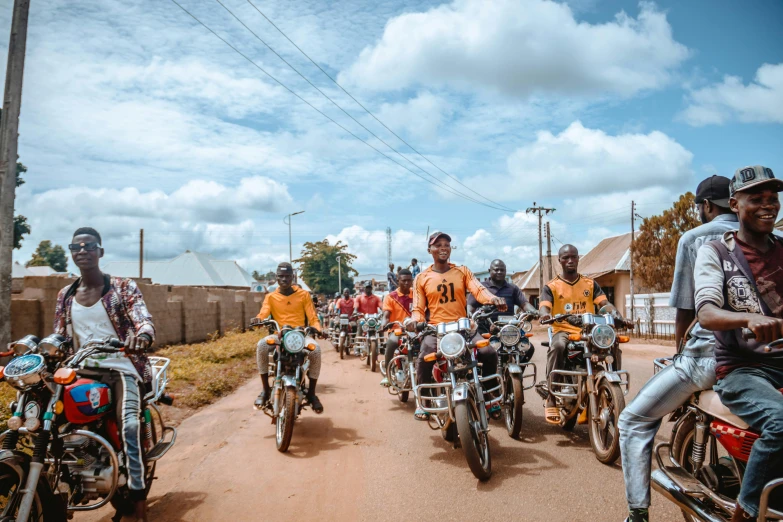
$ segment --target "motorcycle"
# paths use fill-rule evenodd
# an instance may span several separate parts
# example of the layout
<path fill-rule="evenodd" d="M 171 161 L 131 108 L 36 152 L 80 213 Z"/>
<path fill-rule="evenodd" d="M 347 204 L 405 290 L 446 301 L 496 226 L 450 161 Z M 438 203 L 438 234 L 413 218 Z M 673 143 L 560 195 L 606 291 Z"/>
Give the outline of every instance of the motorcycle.
<path fill-rule="evenodd" d="M 536 383 L 536 365 L 530 361 L 535 351 L 530 341 L 532 326 L 530 320 L 538 314 L 523 313 L 518 316 L 500 316 L 490 327 L 490 345 L 498 352 L 499 364 L 498 373 L 503 376 L 502 400 L 501 405 L 505 422 L 509 436 L 514 439 L 518 439 L 522 427 L 524 398 L 524 391 L 533 388 Z M 532 379 L 531 383 L 525 387 L 524 380 Z M 527 369 L 532 369 L 532 373 L 525 373 Z"/>
<path fill-rule="evenodd" d="M 367 365 L 371 367 L 371 372 L 377 371 L 378 362 L 379 348 L 381 340 L 381 321 L 382 317 L 380 313 L 374 314 L 366 314 L 359 319 L 359 328 L 360 334 L 357 334 L 355 347 L 361 360 L 365 361 Z"/>
<path fill-rule="evenodd" d="M 274 348 L 275 374 L 271 400 L 261 407 L 264 413 L 270 417 L 276 426 L 276 446 L 278 451 L 286 452 L 289 448 L 293 433 L 294 423 L 301 412 L 308 404 L 305 400 L 307 390 L 305 379 L 309 365 L 309 360 L 306 356 L 306 351 L 314 351 L 318 346 L 313 342 L 308 343 L 307 337 L 318 335 L 318 331 L 310 327 L 305 328 L 285 326 L 281 329 L 277 321 L 269 320 L 251 323 L 251 327 L 269 328 L 270 332 L 262 341 Z"/>
<path fill-rule="evenodd" d="M 394 334 L 398 339 L 398 345 L 395 349 L 395 353 L 384 373 L 389 381 L 390 385 L 387 389 L 390 394 L 397 396 L 400 402 L 404 403 L 408 401 L 410 392 L 414 390 L 415 384 L 416 364 L 420 349 L 420 343 L 415 333 L 406 331 L 401 323 L 393 322 L 386 325 L 387 330 L 393 329 Z"/>
<path fill-rule="evenodd" d="M 488 480 L 492 475 L 487 407 L 502 402 L 502 380 L 500 374 L 482 375 L 478 372 L 477 349 L 490 345 L 488 338 L 472 342 L 475 332 L 475 321 L 488 317 L 495 311 L 495 306 L 483 306 L 475 312 L 471 318 L 462 318 L 455 322 L 441 323 L 434 327 L 428 325 L 424 326 L 418 340 L 427 335 L 437 335 L 438 341 L 437 352 L 426 356 L 424 360 L 436 362 L 432 372 L 436 382 L 429 384 L 412 383 L 418 408 L 430 414 L 429 420 L 431 429 L 440 429 L 444 439 L 452 443 L 455 448 L 461 445 L 469 466 L 475 477 L 482 481 Z M 496 387 L 485 390 L 483 385 L 488 382 L 499 382 Z"/>
<path fill-rule="evenodd" d="M 342 360 L 347 356 L 353 348 L 355 337 L 354 330 L 356 327 L 356 315 L 340 314 L 339 319 L 338 351 Z"/>
<path fill-rule="evenodd" d="M 123 352 L 122 344 L 116 339 L 91 340 L 69 357 L 64 337 L 55 334 L 40 340 L 32 335 L 10 344 L 14 357 L 0 372 L 3 380 L 17 390 L 17 398 L 11 405 L 12 416 L 8 421 L 8 430 L 1 435 L 0 466 L 0 496 L 7 499 L 0 515 L 0 521 L 64 521 L 75 512 L 99 509 L 110 502 L 117 512 L 115 519 L 135 512 L 128 487 L 127 466 L 119 433 L 111 389 L 107 384 L 78 376 L 80 364 L 90 356 Z M 165 394 L 170 360 L 162 357 L 150 357 L 152 381 L 142 401 L 141 433 L 146 486 L 148 491 L 153 481 L 156 463 L 175 445 L 177 430 L 166 425 L 157 403 L 171 405 L 172 399 Z"/>
<path fill-rule="evenodd" d="M 581 332 L 569 334 L 564 368 L 552 371 L 545 382 L 536 385 L 537 392 L 546 400 L 551 392 L 561 413 L 561 428 L 571 431 L 579 418 L 586 414 L 590 442 L 597 459 L 604 464 L 612 464 L 620 456 L 619 435 L 617 424 L 620 414 L 625 406 L 625 396 L 629 390 L 630 375 L 626 370 L 614 370 L 613 363 L 620 343 L 630 342 L 629 336 L 617 335 L 615 328 L 616 320 L 610 315 L 584 314 L 559 314 L 540 324 L 550 324 L 565 321 L 574 326 L 581 328 Z M 550 328 L 550 342 L 541 344 L 550 347 L 552 332 Z"/>
<path fill-rule="evenodd" d="M 651 477 L 653 487 L 680 508 L 686 521 L 725 522 L 730 520 L 735 509 L 745 469 L 753 445 L 760 435 L 722 404 L 717 393 L 712 390 L 704 390 L 693 395 L 687 403 L 671 414 L 669 421 L 675 422 L 669 441 L 657 444 L 654 450 L 659 469 L 653 472 Z M 761 494 L 758 521 L 783 520 L 783 511 L 772 509 L 769 505 L 773 490 L 783 487 L 783 477 L 768 482 Z M 655 359 L 655 372 L 659 371 L 672 362 L 672 358 Z M 783 338 L 770 344 L 770 349 L 783 347 Z M 754 337 L 750 330 L 744 329 L 743 335 L 747 340 Z"/>

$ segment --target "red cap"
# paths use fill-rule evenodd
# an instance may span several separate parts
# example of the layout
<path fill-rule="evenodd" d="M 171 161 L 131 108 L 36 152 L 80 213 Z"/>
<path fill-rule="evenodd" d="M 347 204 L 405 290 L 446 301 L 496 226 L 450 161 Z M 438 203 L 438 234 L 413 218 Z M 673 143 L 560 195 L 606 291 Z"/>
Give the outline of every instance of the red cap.
<path fill-rule="evenodd" d="M 447 234 L 443 232 L 438 231 L 434 231 L 429 237 L 428 247 L 433 245 L 438 238 L 443 237 L 444 237 L 450 242 L 452 241 L 451 237 Z"/>

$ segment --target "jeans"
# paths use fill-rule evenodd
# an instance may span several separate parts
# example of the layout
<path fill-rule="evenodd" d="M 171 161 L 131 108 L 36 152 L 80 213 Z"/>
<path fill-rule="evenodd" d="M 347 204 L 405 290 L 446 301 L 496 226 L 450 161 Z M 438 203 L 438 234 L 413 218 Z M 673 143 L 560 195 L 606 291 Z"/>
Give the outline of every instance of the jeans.
<path fill-rule="evenodd" d="M 673 411 L 687 401 L 693 393 L 711 388 L 716 383 L 715 370 L 715 359 L 711 357 L 692 357 L 679 355 L 674 357 L 674 362 L 653 376 L 644 386 L 633 400 L 621 413 L 618 423 L 622 463 L 626 492 L 626 496 L 629 508 L 649 508 L 650 502 L 651 456 L 655 437 L 664 416 Z"/>
<path fill-rule="evenodd" d="M 779 390 L 783 385 L 783 370 L 767 367 L 742 367 L 732 371 L 715 386 L 715 390 L 719 395 L 723 404 L 755 430 L 761 433 L 761 437 L 753 444 L 745 472 L 738 501 L 742 508 L 753 517 L 758 515 L 760 498 L 763 488 L 769 481 L 783 476 L 783 395 Z"/>
<path fill-rule="evenodd" d="M 388 377 L 388 368 L 391 361 L 398 346 L 398 338 L 395 334 L 390 332 L 387 339 L 386 344 L 384 358 L 384 367 L 387 372 L 387 379 Z"/>
<path fill-rule="evenodd" d="M 305 344 L 316 344 L 316 349 L 312 351 L 305 350 L 306 356 L 309 360 L 310 364 L 307 375 L 311 379 L 318 379 L 320 374 L 321 364 L 321 352 L 320 347 L 311 337 L 306 337 Z M 267 344 L 265 338 L 259 341 L 257 345 L 257 365 L 258 371 L 261 376 L 265 376 L 269 374 L 269 351 L 270 345 Z"/>

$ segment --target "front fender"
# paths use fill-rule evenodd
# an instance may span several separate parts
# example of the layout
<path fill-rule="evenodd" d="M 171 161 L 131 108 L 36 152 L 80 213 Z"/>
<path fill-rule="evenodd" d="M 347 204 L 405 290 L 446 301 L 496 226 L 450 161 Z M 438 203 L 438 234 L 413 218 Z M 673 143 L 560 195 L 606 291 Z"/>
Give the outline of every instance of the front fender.
<path fill-rule="evenodd" d="M 8 450 L 0 450 L 0 466 L 5 466 L 13 470 L 17 474 L 20 479 L 20 484 L 23 484 L 26 476 L 31 456 L 23 452 Z"/>
<path fill-rule="evenodd" d="M 512 363 L 507 366 L 507 371 L 512 374 L 520 374 L 520 376 L 523 372 L 522 369 L 519 365 L 515 363 Z"/>
<path fill-rule="evenodd" d="M 601 380 L 605 380 L 609 382 L 618 384 L 622 382 L 620 375 L 615 372 L 610 372 L 602 371 L 595 375 L 595 381 L 597 385 Z"/>
<path fill-rule="evenodd" d="M 469 396 L 469 387 L 467 383 L 458 383 L 456 387 L 453 390 L 452 395 L 452 399 L 455 404 L 461 402 L 466 402 Z"/>
<path fill-rule="evenodd" d="M 295 376 L 285 375 L 284 374 L 281 379 L 283 387 L 297 387 L 296 379 Z"/>

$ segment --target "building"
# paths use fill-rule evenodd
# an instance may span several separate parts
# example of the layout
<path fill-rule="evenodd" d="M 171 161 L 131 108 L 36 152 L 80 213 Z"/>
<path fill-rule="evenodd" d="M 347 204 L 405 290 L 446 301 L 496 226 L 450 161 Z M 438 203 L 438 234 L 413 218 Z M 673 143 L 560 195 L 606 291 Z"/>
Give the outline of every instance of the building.
<path fill-rule="evenodd" d="M 173 259 L 165 261 L 150 261 L 144 263 L 144 278 L 161 285 L 247 288 L 258 287 L 250 274 L 233 260 L 220 260 L 213 258 L 210 254 L 187 251 Z M 105 263 L 102 269 L 105 273 L 122 277 L 139 277 L 139 263 L 135 261 L 114 261 Z"/>
<path fill-rule="evenodd" d="M 363 291 L 364 284 L 368 281 L 372 281 L 374 283 L 372 291 L 381 293 L 389 291 L 387 278 L 386 274 L 367 273 L 365 274 L 361 274 L 354 278 L 354 288 L 355 292 L 360 293 Z"/>
<path fill-rule="evenodd" d="M 631 232 L 624 234 L 604 239 L 589 252 L 580 259 L 579 272 L 595 280 L 605 292 L 610 303 L 614 304 L 620 313 L 626 318 L 626 300 L 625 296 L 630 294 L 630 258 Z M 640 292 L 639 287 L 635 291 Z"/>
<path fill-rule="evenodd" d="M 534 306 L 538 308 L 540 292 L 539 287 L 539 264 L 537 261 L 528 271 L 521 273 L 522 275 L 512 280 L 523 292 L 528 301 Z M 548 256 L 544 256 L 544 275 L 543 280 L 545 284 L 556 276 L 562 274 L 562 268 L 557 258 L 557 255 Z"/>

